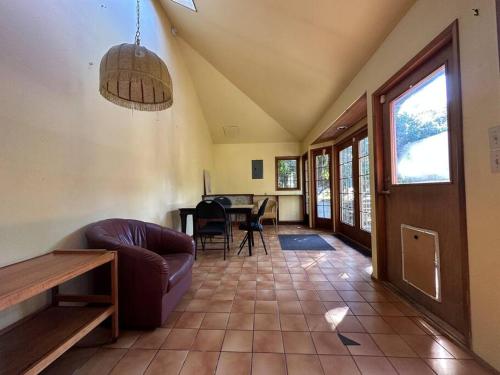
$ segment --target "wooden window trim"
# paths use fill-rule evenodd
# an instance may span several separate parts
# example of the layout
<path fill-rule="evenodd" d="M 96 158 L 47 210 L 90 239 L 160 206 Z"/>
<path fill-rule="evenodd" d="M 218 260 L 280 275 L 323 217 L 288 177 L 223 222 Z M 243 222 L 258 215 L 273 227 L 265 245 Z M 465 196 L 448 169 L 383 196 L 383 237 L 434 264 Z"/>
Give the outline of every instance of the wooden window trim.
<path fill-rule="evenodd" d="M 300 173 L 301 175 L 300 168 L 300 156 L 278 156 L 276 157 L 275 158 L 275 185 L 276 191 L 299 191 L 301 190 L 300 183 Z M 297 175 L 296 186 L 292 188 L 280 188 L 278 184 L 278 174 L 279 176 L 278 167 L 278 163 L 282 160 L 295 160 L 297 164 Z"/>

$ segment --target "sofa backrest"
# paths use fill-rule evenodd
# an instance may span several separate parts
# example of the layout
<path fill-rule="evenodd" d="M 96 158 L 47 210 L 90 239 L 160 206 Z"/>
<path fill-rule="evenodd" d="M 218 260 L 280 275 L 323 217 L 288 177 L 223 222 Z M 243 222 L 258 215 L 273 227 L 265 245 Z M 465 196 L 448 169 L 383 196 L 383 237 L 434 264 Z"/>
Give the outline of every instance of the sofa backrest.
<path fill-rule="evenodd" d="M 123 219 L 118 219 L 116 218 L 104 220 L 91 224 L 86 231 L 86 236 L 90 247 L 95 248 L 115 249 L 121 245 L 136 246 L 148 249 L 146 223 L 137 220 Z"/>

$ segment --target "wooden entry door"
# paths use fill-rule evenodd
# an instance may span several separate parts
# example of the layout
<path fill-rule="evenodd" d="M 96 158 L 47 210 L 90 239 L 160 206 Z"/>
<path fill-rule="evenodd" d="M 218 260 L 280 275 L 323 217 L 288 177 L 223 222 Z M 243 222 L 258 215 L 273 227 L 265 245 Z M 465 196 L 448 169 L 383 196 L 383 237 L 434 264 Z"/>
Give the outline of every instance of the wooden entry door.
<path fill-rule="evenodd" d="M 336 153 L 336 179 L 335 183 L 336 197 L 336 232 L 360 244 L 367 249 L 371 249 L 371 204 L 368 136 L 366 128 L 350 137 L 346 140 L 335 147 Z"/>
<path fill-rule="evenodd" d="M 467 260 L 463 163 L 459 69 L 456 33 L 456 24 L 449 31 L 448 40 L 440 40 L 436 48 L 427 47 L 425 59 L 413 65 L 411 72 L 395 80 L 388 89 L 374 95 L 374 99 L 383 102 L 378 109 L 381 120 L 376 126 L 381 141 L 382 179 L 377 181 L 381 210 L 384 214 L 381 234 L 385 243 L 383 265 L 386 279 L 398 289 L 425 308 L 431 317 L 437 321 L 453 335 L 464 342 L 468 342 L 470 333 L 468 309 L 468 267 Z"/>
<path fill-rule="evenodd" d="M 320 228 L 324 228 L 329 230 L 333 230 L 332 209 L 332 180 L 331 176 L 332 166 L 332 160 L 331 147 L 324 147 L 326 148 L 315 149 L 311 151 L 311 156 L 313 160 L 313 169 L 312 173 L 313 179 L 315 227 Z"/>

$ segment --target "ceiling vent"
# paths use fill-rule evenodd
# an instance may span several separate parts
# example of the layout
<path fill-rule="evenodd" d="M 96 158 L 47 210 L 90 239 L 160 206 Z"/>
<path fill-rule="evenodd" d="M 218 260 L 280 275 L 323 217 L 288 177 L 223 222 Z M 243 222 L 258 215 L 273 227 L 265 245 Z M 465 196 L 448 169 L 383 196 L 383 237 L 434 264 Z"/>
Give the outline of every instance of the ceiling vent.
<path fill-rule="evenodd" d="M 240 131 L 239 126 L 223 126 L 223 131 L 225 136 L 231 138 L 238 136 Z"/>

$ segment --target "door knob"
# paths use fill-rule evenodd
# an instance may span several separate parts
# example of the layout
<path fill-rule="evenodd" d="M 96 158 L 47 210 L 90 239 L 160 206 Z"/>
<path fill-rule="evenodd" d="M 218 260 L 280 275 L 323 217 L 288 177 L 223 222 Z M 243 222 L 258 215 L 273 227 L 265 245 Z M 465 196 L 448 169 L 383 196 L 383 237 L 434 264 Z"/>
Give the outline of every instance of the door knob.
<path fill-rule="evenodd" d="M 390 190 L 381 190 L 383 191 L 379 191 L 378 194 L 385 195 L 390 195 Z"/>

